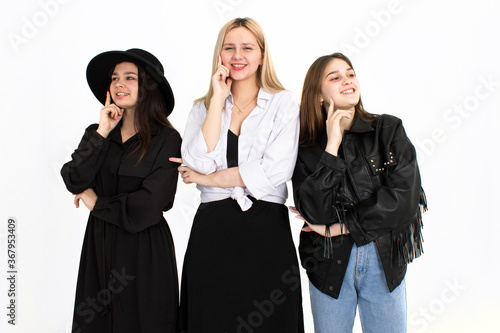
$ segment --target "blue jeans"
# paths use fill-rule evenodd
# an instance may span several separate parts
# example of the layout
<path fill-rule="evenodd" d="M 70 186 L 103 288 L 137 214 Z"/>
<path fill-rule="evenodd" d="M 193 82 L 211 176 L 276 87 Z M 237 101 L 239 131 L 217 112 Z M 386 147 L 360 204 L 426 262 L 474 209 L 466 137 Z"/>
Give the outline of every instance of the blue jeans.
<path fill-rule="evenodd" d="M 352 332 L 357 305 L 359 309 L 360 319 L 364 333 L 403 333 L 407 331 L 407 312 L 405 279 L 391 294 L 387 286 L 383 269 L 375 242 L 373 242 L 361 247 L 353 246 L 338 300 L 321 292 L 310 283 L 310 297 L 315 329 L 315 333 Z"/>

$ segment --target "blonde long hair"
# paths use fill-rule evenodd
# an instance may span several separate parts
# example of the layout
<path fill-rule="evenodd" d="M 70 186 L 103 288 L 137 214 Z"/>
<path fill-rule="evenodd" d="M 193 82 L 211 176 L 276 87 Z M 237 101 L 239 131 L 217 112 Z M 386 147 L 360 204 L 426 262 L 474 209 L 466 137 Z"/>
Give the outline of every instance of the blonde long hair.
<path fill-rule="evenodd" d="M 219 32 L 218 38 L 215 46 L 212 67 L 212 76 L 214 75 L 218 67 L 218 58 L 222 50 L 224 40 L 228 32 L 237 27 L 243 27 L 249 30 L 255 37 L 262 53 L 263 53 L 263 61 L 262 66 L 259 66 L 256 74 L 258 86 L 272 93 L 274 93 L 285 90 L 277 77 L 267 45 L 267 41 L 261 27 L 255 20 L 245 17 L 247 18 L 236 18 L 226 23 Z M 197 99 L 194 103 L 204 102 L 207 109 L 209 108 L 210 100 L 213 95 L 213 89 L 211 81 L 210 82 L 209 89 L 206 95 Z"/>

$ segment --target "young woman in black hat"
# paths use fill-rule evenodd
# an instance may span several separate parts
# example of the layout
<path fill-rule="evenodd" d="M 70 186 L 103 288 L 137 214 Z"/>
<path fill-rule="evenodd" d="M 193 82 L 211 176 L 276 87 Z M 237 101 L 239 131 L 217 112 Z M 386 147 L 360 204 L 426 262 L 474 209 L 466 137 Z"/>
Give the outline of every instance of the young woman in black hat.
<path fill-rule="evenodd" d="M 191 333 L 222 332 L 273 332 L 302 333 L 303 327 L 300 281 L 296 253 L 290 229 L 288 211 L 284 205 L 287 195 L 286 182 L 291 177 L 296 159 L 299 129 L 297 98 L 283 88 L 276 76 L 262 30 L 253 19 L 244 18 L 231 20 L 221 29 L 214 53 L 211 85 L 207 95 L 196 101 L 188 119 L 182 151 L 185 166 L 178 167 L 185 183 L 197 183 L 201 193 L 201 202 L 194 220 L 184 261 L 181 294 L 180 330 Z"/>
<path fill-rule="evenodd" d="M 178 281 L 173 241 L 168 225 L 162 214 L 172 207 L 177 183 L 177 164 L 168 160 L 172 156 L 180 156 L 181 137 L 167 119 L 174 106 L 174 97 L 159 60 L 148 52 L 140 49 L 132 49 L 125 51 L 110 51 L 98 55 L 90 61 L 87 70 L 87 79 L 92 92 L 104 106 L 101 110 L 99 124 L 89 125 L 71 160 L 63 166 L 61 173 L 68 190 L 75 195 L 74 202 L 77 208 L 81 200 L 90 211 L 82 252 L 77 286 L 73 327 L 73 333 L 124 332 L 175 332 L 178 304 Z"/>
<path fill-rule="evenodd" d="M 360 85 L 350 60 L 341 53 L 319 57 L 311 66 L 305 78 L 300 109 L 300 146 L 293 178 L 294 200 L 301 218 L 306 221 L 300 240 L 299 252 L 310 281 L 310 295 L 316 333 L 352 332 L 357 307 L 364 332 L 406 332 L 406 299 L 405 276 L 407 264 L 422 254 L 421 211 L 426 209 L 425 195 L 422 189 L 415 149 L 407 137 L 401 120 L 391 115 L 377 115 L 369 113 L 363 108 L 360 95 Z"/>

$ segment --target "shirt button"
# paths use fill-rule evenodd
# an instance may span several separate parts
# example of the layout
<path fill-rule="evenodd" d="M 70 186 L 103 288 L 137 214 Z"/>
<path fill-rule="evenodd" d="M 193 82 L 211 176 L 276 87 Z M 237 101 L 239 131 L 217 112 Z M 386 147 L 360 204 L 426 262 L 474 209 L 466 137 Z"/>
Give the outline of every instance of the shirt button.
<path fill-rule="evenodd" d="M 334 287 L 333 286 L 329 286 L 329 290 L 332 291 L 333 291 Z"/>
<path fill-rule="evenodd" d="M 364 198 L 368 198 L 370 196 L 369 192 L 364 192 L 363 195 Z"/>
<path fill-rule="evenodd" d="M 365 239 L 365 237 L 363 236 L 359 236 L 359 238 L 357 238 L 361 241 L 364 241 Z"/>
<path fill-rule="evenodd" d="M 392 285 L 396 285 L 396 283 L 397 283 L 395 279 L 394 279 L 391 281 Z"/>
<path fill-rule="evenodd" d="M 340 264 L 338 265 L 342 264 L 342 261 L 341 260 L 337 260 L 337 264 Z"/>

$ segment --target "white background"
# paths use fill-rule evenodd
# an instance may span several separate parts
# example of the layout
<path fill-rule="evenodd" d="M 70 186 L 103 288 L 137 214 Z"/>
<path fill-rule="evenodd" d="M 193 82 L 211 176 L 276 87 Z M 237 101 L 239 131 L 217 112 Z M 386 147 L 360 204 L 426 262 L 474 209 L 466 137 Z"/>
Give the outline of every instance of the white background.
<path fill-rule="evenodd" d="M 361 85 L 365 108 L 374 113 L 389 113 L 402 118 L 408 134 L 418 151 L 423 184 L 428 197 L 429 210 L 424 216 L 424 255 L 408 267 L 408 332 L 499 332 L 498 252 L 499 218 L 494 213 L 499 198 L 498 147 L 500 72 L 499 59 L 500 3 L 494 0 L 458 1 L 406 0 L 321 1 L 219 0 L 106 2 L 94 0 L 23 0 L 2 4 L 0 46 L 0 108 L 1 112 L 0 151 L 0 269 L 0 332 L 64 333 L 70 331 L 79 258 L 88 212 L 85 208 L 75 209 L 72 196 L 64 187 L 59 171 L 77 145 L 86 127 L 98 120 L 100 105 L 87 86 L 85 72 L 89 60 L 100 52 L 138 47 L 150 51 L 162 61 L 175 94 L 176 106 L 170 119 L 182 135 L 193 100 L 206 92 L 210 78 L 212 53 L 218 31 L 226 21 L 239 16 L 254 17 L 264 28 L 279 78 L 299 98 L 305 73 L 315 58 L 341 50 L 351 57 Z M 195 188 L 179 182 L 174 208 L 165 214 L 174 235 L 180 269 L 199 195 Z M 16 327 L 7 324 L 7 221 L 10 216 L 17 220 L 18 264 Z M 306 277 L 302 276 L 306 332 L 313 332 Z M 296 246 L 301 223 L 291 217 Z"/>

